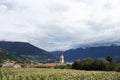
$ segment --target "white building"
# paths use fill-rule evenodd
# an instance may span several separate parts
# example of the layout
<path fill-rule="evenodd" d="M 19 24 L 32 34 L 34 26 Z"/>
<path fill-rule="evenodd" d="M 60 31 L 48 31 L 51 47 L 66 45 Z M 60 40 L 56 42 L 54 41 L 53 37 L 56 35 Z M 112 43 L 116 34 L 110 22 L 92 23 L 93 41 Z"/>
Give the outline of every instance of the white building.
<path fill-rule="evenodd" d="M 63 52 L 61 52 L 60 59 L 60 63 L 63 64 L 64 64 L 64 57 Z"/>

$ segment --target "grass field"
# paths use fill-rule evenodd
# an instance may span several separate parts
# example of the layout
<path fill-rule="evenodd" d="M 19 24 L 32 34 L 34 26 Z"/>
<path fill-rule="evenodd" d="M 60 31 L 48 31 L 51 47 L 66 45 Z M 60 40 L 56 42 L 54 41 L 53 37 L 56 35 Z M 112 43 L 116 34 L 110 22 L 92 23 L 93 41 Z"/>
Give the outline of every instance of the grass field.
<path fill-rule="evenodd" d="M 116 72 L 111 72 L 95 71 L 86 71 L 72 70 L 56 69 L 43 69 L 29 68 L 21 69 L 5 68 L 0 68 L 0 80 L 120 80 L 120 73 Z"/>

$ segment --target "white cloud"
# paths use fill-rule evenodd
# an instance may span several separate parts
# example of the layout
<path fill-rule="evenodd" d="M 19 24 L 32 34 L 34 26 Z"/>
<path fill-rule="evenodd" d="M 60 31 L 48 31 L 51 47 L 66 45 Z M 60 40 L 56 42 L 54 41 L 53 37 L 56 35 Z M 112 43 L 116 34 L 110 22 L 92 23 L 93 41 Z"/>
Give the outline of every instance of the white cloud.
<path fill-rule="evenodd" d="M 105 44 L 105 43 L 109 44 L 118 43 L 120 39 L 119 35 L 120 33 L 120 1 L 118 0 L 0 0 L 0 40 L 21 41 L 26 41 L 31 43 L 41 48 L 48 50 L 63 50 L 76 47 L 77 46 L 81 46 L 81 47 L 86 45 L 89 46 L 95 44 Z"/>

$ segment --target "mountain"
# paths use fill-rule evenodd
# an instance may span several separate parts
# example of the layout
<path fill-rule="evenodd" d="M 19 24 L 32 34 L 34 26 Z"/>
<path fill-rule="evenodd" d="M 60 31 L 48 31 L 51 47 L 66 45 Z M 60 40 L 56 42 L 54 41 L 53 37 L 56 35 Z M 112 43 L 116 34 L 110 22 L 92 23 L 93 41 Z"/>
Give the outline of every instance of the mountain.
<path fill-rule="evenodd" d="M 10 52 L 23 57 L 23 59 L 24 57 L 26 61 L 41 62 L 54 61 L 55 59 L 55 57 L 53 56 L 48 52 L 33 45 L 29 43 L 25 42 L 12 42 L 4 41 L 0 41 L 0 48 L 2 48 L 9 51 Z"/>
<path fill-rule="evenodd" d="M 116 60 L 120 62 L 120 46 L 114 45 L 110 45 L 112 46 L 105 46 L 95 47 L 91 47 L 83 49 L 84 48 L 71 49 L 64 52 L 65 60 L 68 61 L 74 61 L 78 59 L 83 59 L 87 57 L 96 58 L 94 59 L 99 58 L 104 58 L 109 55 L 110 56 L 114 58 Z M 58 56 L 60 52 L 56 51 L 58 52 L 54 51 L 56 52 L 51 52 L 51 54 L 52 54 L 57 57 L 58 57 Z"/>
<path fill-rule="evenodd" d="M 8 51 L 1 48 L 0 49 L 0 60 L 5 60 L 10 59 L 8 60 L 13 60 L 21 62 L 24 61 L 24 58 L 18 55 L 11 53 Z"/>

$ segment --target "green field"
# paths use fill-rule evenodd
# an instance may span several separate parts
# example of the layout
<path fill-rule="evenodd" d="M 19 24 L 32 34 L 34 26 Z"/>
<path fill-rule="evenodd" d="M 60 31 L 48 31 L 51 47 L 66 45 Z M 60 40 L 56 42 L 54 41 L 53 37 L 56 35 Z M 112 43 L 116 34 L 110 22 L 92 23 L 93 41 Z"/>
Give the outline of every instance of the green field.
<path fill-rule="evenodd" d="M 120 80 L 120 73 L 118 72 L 112 72 L 96 71 L 85 71 L 73 70 L 57 69 L 45 69 L 29 68 L 20 69 L 8 68 L 0 68 L 0 80 Z"/>

